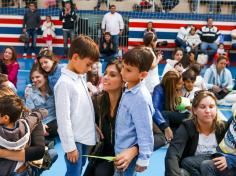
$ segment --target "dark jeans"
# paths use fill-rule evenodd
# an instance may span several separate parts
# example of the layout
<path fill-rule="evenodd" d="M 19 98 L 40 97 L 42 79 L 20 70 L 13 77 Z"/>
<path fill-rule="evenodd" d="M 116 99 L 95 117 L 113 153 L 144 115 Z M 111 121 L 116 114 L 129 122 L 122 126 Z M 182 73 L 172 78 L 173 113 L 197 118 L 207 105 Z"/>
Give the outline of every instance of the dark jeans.
<path fill-rule="evenodd" d="M 35 29 L 27 29 L 26 34 L 28 38 L 28 39 L 32 38 L 32 42 L 31 49 L 32 47 L 32 52 L 35 53 L 36 45 L 37 34 L 37 30 Z M 28 53 L 29 48 L 29 44 L 30 40 L 29 40 L 25 43 L 24 48 L 24 53 Z"/>
<path fill-rule="evenodd" d="M 167 144 L 167 143 L 166 139 L 163 133 L 161 131 L 160 133 L 156 133 L 152 134 L 154 135 L 154 151 L 157 150 L 163 146 Z"/>
<path fill-rule="evenodd" d="M 63 33 L 64 47 L 64 56 L 67 56 L 68 54 L 68 40 L 70 37 L 70 41 L 71 43 L 74 38 L 75 34 L 74 32 L 74 29 L 70 29 L 66 30 L 63 29 Z"/>
<path fill-rule="evenodd" d="M 107 7 L 107 0 L 98 0 L 96 8 L 100 9 L 98 8 L 100 8 L 102 2 L 104 2 L 106 5 Z"/>
<path fill-rule="evenodd" d="M 203 176 L 202 171 L 206 172 L 205 171 L 204 161 L 212 159 L 209 157 L 212 155 L 198 155 L 196 156 L 192 156 L 184 158 L 181 163 L 181 167 L 190 173 L 191 176 Z"/>
<path fill-rule="evenodd" d="M 85 171 L 83 175 L 84 176 L 112 176 L 114 173 L 114 167 L 113 162 L 103 161 L 105 160 L 99 160 L 101 161 L 97 163 L 96 166 L 94 166 L 89 162 Z"/>
<path fill-rule="evenodd" d="M 188 118 L 189 118 L 190 114 L 191 113 L 183 113 L 168 111 L 163 111 L 161 112 L 166 121 L 173 130 L 174 128 L 174 130 L 178 128 L 182 122 L 184 120 Z"/>
<path fill-rule="evenodd" d="M 49 134 L 50 135 L 46 136 L 47 140 L 48 138 L 49 140 L 58 136 L 57 129 L 58 125 L 57 127 L 57 123 L 56 119 L 48 123 L 47 124 L 48 128 L 47 131 Z"/>

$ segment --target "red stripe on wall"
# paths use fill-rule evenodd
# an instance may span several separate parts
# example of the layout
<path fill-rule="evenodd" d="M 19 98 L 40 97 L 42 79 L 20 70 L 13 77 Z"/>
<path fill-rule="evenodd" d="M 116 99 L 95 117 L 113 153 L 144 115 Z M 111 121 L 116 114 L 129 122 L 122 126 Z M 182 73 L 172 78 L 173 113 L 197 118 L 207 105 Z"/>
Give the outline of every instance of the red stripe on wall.
<path fill-rule="evenodd" d="M 161 23 L 153 23 L 154 28 L 163 28 L 176 29 L 180 29 L 178 28 L 186 26 L 186 24 L 175 24 L 171 23 L 173 24 L 169 23 L 171 24 Z M 147 22 L 129 22 L 129 27 L 138 28 L 136 27 L 145 28 L 147 27 Z M 234 29 L 235 29 L 235 25 L 229 26 L 224 26 L 216 25 L 219 30 L 230 30 L 230 31 Z M 200 28 L 205 25 L 195 25 L 195 24 L 193 25 L 197 27 L 196 28 L 200 29 Z"/>
<path fill-rule="evenodd" d="M 10 38 L 0 37 L 0 42 L 14 42 L 15 43 L 20 42 L 19 39 L 20 38 Z M 53 44 L 63 44 L 63 39 L 54 39 L 53 42 Z M 37 38 L 37 43 L 45 43 L 44 39 L 40 38 Z"/>
<path fill-rule="evenodd" d="M 22 24 L 23 22 L 23 20 L 21 19 L 0 19 L 0 24 Z M 56 25 L 62 25 L 62 22 L 59 20 L 52 20 L 55 26 Z M 42 21 L 41 19 L 41 23 L 42 23 L 46 20 L 44 18 Z"/>

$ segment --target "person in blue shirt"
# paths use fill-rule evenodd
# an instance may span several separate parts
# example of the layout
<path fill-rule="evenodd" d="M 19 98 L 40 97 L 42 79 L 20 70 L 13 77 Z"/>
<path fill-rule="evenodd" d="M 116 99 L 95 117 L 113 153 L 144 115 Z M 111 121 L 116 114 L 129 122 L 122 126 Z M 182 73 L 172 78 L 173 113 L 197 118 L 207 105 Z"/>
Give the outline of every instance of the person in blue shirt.
<path fill-rule="evenodd" d="M 60 64 L 59 65 L 58 60 L 50 49 L 46 48 L 43 48 L 38 55 L 37 60 L 41 68 L 48 76 L 48 83 L 51 90 L 53 92 L 55 84 L 56 84 L 58 79 L 60 78 L 61 74 L 61 69 L 66 65 L 62 64 Z"/>
<path fill-rule="evenodd" d="M 138 157 L 134 158 L 131 162 L 126 170 L 120 170 L 116 169 L 114 176 L 122 175 L 127 176 L 135 175 L 136 171 L 139 172 L 143 172 L 148 166 L 150 157 L 152 153 L 154 144 L 152 128 L 152 118 L 154 111 L 151 95 L 142 81 L 147 75 L 153 61 L 154 56 L 150 50 L 146 47 L 136 47 L 124 54 L 123 59 L 123 64 L 121 72 L 122 78 L 125 83 L 126 81 L 126 86 L 125 90 L 122 95 L 119 105 L 117 113 L 115 128 L 115 154 L 117 155 L 123 151 L 138 144 L 139 149 L 139 153 Z M 115 166 L 117 163 L 115 159 Z"/>
<path fill-rule="evenodd" d="M 48 85 L 47 75 L 40 68 L 38 64 L 34 64 L 32 67 L 30 74 L 30 78 L 32 82 L 32 84 L 28 85 L 26 88 L 25 93 L 26 107 L 32 110 L 33 109 L 40 108 L 44 108 L 48 110 L 48 116 L 42 120 L 45 131 L 45 136 L 47 136 L 47 138 L 53 138 L 57 136 L 57 126 L 56 115 L 54 98 L 53 93 L 50 89 Z"/>

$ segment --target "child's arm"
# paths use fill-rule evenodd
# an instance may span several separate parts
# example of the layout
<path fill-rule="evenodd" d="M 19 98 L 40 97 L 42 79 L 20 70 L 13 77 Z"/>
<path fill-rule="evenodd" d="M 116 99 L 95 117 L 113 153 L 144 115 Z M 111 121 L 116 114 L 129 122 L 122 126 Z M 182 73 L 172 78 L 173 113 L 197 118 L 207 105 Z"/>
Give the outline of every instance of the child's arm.
<path fill-rule="evenodd" d="M 141 101 L 136 102 L 135 106 L 131 109 L 132 118 L 135 125 L 137 135 L 139 150 L 139 154 L 138 159 L 136 163 L 138 169 L 140 169 L 136 171 L 142 171 L 147 167 L 149 163 L 149 159 L 153 151 L 154 141 L 153 137 L 152 124 L 152 116 L 154 111 L 153 107 L 144 100 L 139 100 Z"/>
<path fill-rule="evenodd" d="M 58 126 L 58 132 L 61 142 L 62 146 L 64 151 L 71 156 L 72 153 L 75 154 L 73 158 L 78 158 L 78 156 L 76 156 L 77 150 L 74 139 L 74 136 L 72 128 L 72 124 L 70 116 L 70 108 L 71 100 L 70 102 L 71 96 L 69 91 L 70 89 L 68 84 L 69 83 L 61 81 L 63 82 L 58 82 L 54 89 L 55 101 L 56 110 L 56 114 Z M 73 159 L 72 159 L 73 161 L 75 160 Z"/>

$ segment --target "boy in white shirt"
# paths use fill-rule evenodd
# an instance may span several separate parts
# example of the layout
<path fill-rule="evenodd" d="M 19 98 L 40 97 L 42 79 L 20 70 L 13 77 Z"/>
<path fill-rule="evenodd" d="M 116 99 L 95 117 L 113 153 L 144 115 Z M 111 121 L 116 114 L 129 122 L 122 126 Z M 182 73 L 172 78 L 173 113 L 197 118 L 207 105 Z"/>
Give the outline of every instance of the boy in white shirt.
<path fill-rule="evenodd" d="M 95 126 L 94 111 L 93 106 L 87 87 L 84 77 L 84 74 L 90 70 L 93 63 L 98 61 L 99 56 L 99 52 L 98 48 L 96 44 L 90 37 L 81 35 L 72 42 L 69 53 L 69 62 L 66 68 L 63 68 L 61 76 L 56 84 L 54 88 L 56 111 L 58 127 L 58 133 L 61 141 L 62 147 L 65 153 L 65 160 L 67 168 L 66 176 L 81 176 L 82 168 L 86 161 L 86 158 L 81 156 L 87 154 L 87 147 L 91 145 L 95 145 Z"/>

